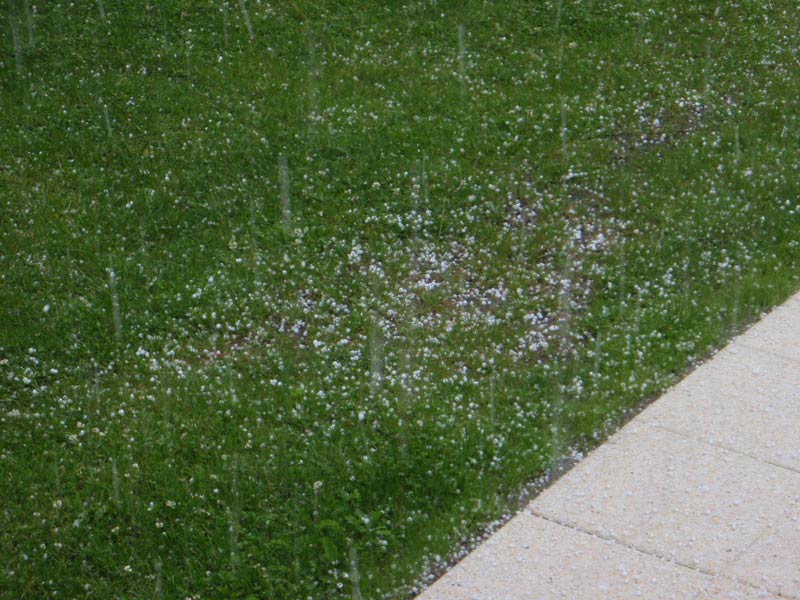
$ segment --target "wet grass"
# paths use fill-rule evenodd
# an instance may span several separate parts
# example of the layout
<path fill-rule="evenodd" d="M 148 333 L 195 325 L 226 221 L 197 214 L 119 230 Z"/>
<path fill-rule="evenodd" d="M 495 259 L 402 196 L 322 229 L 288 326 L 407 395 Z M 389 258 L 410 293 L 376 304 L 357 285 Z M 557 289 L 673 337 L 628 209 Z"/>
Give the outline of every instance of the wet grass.
<path fill-rule="evenodd" d="M 511 510 L 523 489 L 571 454 L 591 448 L 642 402 L 665 389 L 692 365 L 798 286 L 798 19 L 791 3 L 623 2 L 415 2 L 378 4 L 319 2 L 33 2 L 10 0 L 0 8 L 0 476 L 0 596 L 11 598 L 405 597 Z"/>

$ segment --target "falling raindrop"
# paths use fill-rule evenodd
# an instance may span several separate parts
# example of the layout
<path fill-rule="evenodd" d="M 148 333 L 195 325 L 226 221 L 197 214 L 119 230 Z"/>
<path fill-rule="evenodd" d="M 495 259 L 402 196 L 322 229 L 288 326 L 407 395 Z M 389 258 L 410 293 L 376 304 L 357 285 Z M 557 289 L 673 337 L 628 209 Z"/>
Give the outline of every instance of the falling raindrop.
<path fill-rule="evenodd" d="M 228 507 L 226 510 L 226 514 L 228 523 L 229 539 L 230 553 L 230 565 L 232 574 L 235 575 L 237 570 L 239 561 L 238 542 L 238 526 L 232 510 Z"/>
<path fill-rule="evenodd" d="M 634 302 L 633 319 L 630 336 L 633 357 L 637 370 L 641 367 L 643 357 L 643 353 L 635 349 L 635 347 L 639 342 L 639 341 L 643 311 L 642 290 L 637 290 Z"/>
<path fill-rule="evenodd" d="M 24 67 L 21 43 L 15 19 L 9 17 L 9 21 L 11 30 L 15 61 L 18 75 L 21 77 L 23 73 L 23 65 Z"/>
<path fill-rule="evenodd" d="M 226 510 L 228 521 L 229 533 L 231 570 L 234 576 L 239 565 L 239 525 L 238 521 L 239 505 L 238 474 L 238 458 L 234 455 L 231 467 L 232 471 L 232 492 L 233 500 L 232 499 L 233 510 L 230 506 Z"/>
<path fill-rule="evenodd" d="M 412 364 L 410 342 L 406 334 L 406 345 L 399 357 L 400 365 L 400 369 L 402 374 L 401 379 L 401 389 L 405 406 L 410 407 L 412 396 Z"/>
<path fill-rule="evenodd" d="M 384 344 L 383 335 L 379 320 L 378 315 L 373 313 L 371 317 L 369 336 L 370 370 L 370 390 L 374 396 L 380 392 L 383 382 L 384 352 L 383 348 Z"/>
<path fill-rule="evenodd" d="M 310 31 L 307 38 L 308 54 L 308 98 L 310 113 L 309 126 L 312 138 L 316 133 L 316 125 L 319 114 L 319 70 L 316 52 L 316 42 L 313 35 Z"/>
<path fill-rule="evenodd" d="M 256 285 L 258 288 L 259 280 L 258 274 L 259 258 L 260 252 L 258 238 L 258 224 L 260 212 L 260 207 L 258 202 L 255 197 L 251 197 L 249 210 L 250 214 L 250 250 L 251 254 L 250 263 L 251 271 Z"/>
<path fill-rule="evenodd" d="M 112 499 L 113 503 L 117 510 L 121 509 L 120 483 L 118 470 L 116 458 L 112 458 Z"/>
<path fill-rule="evenodd" d="M 740 131 L 738 123 L 735 127 L 735 155 L 734 162 L 736 166 L 739 166 L 742 156 L 740 140 Z"/>
<path fill-rule="evenodd" d="M 734 331 L 737 331 L 739 327 L 739 308 L 741 292 L 741 280 L 737 277 L 734 287 L 734 292 L 732 301 L 731 316 L 731 326 Z"/>
<path fill-rule="evenodd" d="M 230 43 L 229 24 L 228 3 L 223 1 L 222 6 L 223 23 L 224 41 L 225 47 L 228 48 Z"/>
<path fill-rule="evenodd" d="M 184 41 L 182 45 L 184 49 L 185 67 L 187 73 L 191 73 L 195 70 L 197 63 L 193 56 L 193 51 L 195 48 L 194 40 L 195 32 L 193 28 L 188 28 L 185 34 Z"/>
<path fill-rule="evenodd" d="M 163 561 L 159 558 L 154 562 L 155 570 L 156 585 L 155 594 L 155 598 L 158 600 L 163 600 L 164 596 L 163 583 Z"/>
<path fill-rule="evenodd" d="M 560 133 L 562 149 L 562 157 L 564 164 L 565 175 L 569 168 L 570 159 L 568 151 L 568 140 L 567 117 L 567 110 L 566 101 L 562 95 L 561 102 L 561 129 Z M 563 182 L 566 183 L 566 176 Z"/>
<path fill-rule="evenodd" d="M 362 600 L 362 596 L 360 588 L 360 578 L 358 553 L 355 545 L 351 543 L 349 548 L 350 568 L 351 600 Z"/>
<path fill-rule="evenodd" d="M 466 100 L 467 89 L 466 78 L 466 52 L 465 31 L 464 24 L 459 24 L 458 29 L 459 66 L 460 90 L 462 102 Z"/>
<path fill-rule="evenodd" d="M 115 338 L 118 348 L 122 348 L 122 326 L 120 310 L 120 306 L 117 287 L 116 276 L 113 266 L 113 261 L 112 257 L 109 257 L 109 286 L 112 302 L 112 312 Z"/>
<path fill-rule="evenodd" d="M 107 24 L 107 18 L 103 2 L 103 0 L 97 0 L 98 7 L 101 20 L 104 24 Z"/>
<path fill-rule="evenodd" d="M 95 364 L 94 373 L 93 383 L 92 390 L 92 398 L 94 406 L 94 413 L 99 416 L 100 412 L 100 375 Z"/>
<path fill-rule="evenodd" d="M 620 265 L 619 268 L 620 269 L 618 281 L 618 303 L 621 311 L 625 307 L 626 299 L 626 286 L 627 258 L 624 246 L 624 244 L 621 249 Z"/>
<path fill-rule="evenodd" d="M 254 34 L 252 24 L 246 7 L 245 0 L 239 0 L 239 3 L 249 37 L 251 41 L 254 39 Z"/>
<path fill-rule="evenodd" d="M 422 192 L 426 207 L 430 205 L 429 203 L 430 197 L 430 191 L 429 178 L 426 165 L 427 165 L 427 155 L 423 154 L 420 168 L 421 184 Z"/>
<path fill-rule="evenodd" d="M 58 456 L 54 452 L 53 459 L 53 464 L 54 486 L 54 490 L 56 495 L 60 495 L 61 489 L 61 481 L 59 463 Z"/>
<path fill-rule="evenodd" d="M 563 4 L 563 0 L 558 0 L 556 8 L 556 14 L 555 27 L 556 31 L 560 31 L 561 25 L 562 14 Z"/>
<path fill-rule="evenodd" d="M 109 139 L 113 139 L 113 132 L 109 112 L 107 105 L 103 102 L 103 113 L 106 130 L 108 135 Z"/>
<path fill-rule="evenodd" d="M 400 375 L 400 386 L 401 402 L 398 406 L 399 427 L 397 432 L 396 447 L 401 458 L 403 461 L 408 455 L 409 429 L 405 424 L 407 419 L 411 418 L 414 414 L 413 397 L 413 388 L 412 357 L 411 342 L 407 332 L 405 338 L 404 347 L 398 354 L 398 364 Z"/>
<path fill-rule="evenodd" d="M 234 387 L 231 387 L 230 392 L 231 403 L 234 405 L 238 405 L 239 404 L 239 400 L 238 396 Z M 237 478 L 236 472 L 234 472 L 234 486 L 236 486 Z M 234 461 L 234 466 L 236 463 L 236 461 Z"/>
<path fill-rule="evenodd" d="M 566 453 L 564 430 L 564 412 L 565 402 L 563 384 L 558 383 L 552 394 L 550 417 L 550 431 L 552 436 L 550 444 L 550 460 L 551 468 L 557 471 L 562 463 L 563 458 Z"/>
<path fill-rule="evenodd" d="M 284 154 L 279 157 L 279 174 L 280 194 L 282 214 L 282 226 L 284 231 L 287 235 L 291 233 L 292 229 L 292 218 L 290 194 L 290 176 L 288 162 Z"/>
<path fill-rule="evenodd" d="M 414 174 L 411 178 L 410 192 L 413 209 L 416 214 L 419 210 L 421 191 L 421 175 Z M 419 172 L 419 164 L 417 164 L 417 169 Z"/>
<path fill-rule="evenodd" d="M 143 256 L 147 253 L 147 237 L 145 225 L 143 219 L 139 223 L 140 243 L 140 250 Z"/>
<path fill-rule="evenodd" d="M 495 415 L 496 411 L 495 404 L 495 380 L 494 375 L 490 380 L 490 402 L 489 406 L 490 412 L 490 432 L 494 435 L 495 427 Z"/>
<path fill-rule="evenodd" d="M 312 486 L 314 497 L 314 506 L 313 515 L 315 522 L 318 522 L 320 512 L 319 509 L 319 497 L 320 491 L 323 485 L 323 482 L 318 480 L 314 482 Z"/>
<path fill-rule="evenodd" d="M 703 63 L 703 71 L 704 93 L 706 95 L 708 94 L 710 86 L 710 71 L 712 62 L 711 49 L 711 42 L 709 39 L 706 43 L 706 54 L 705 59 Z"/>
<path fill-rule="evenodd" d="M 558 82 L 560 82 L 562 78 L 562 72 L 564 52 L 564 46 L 563 37 L 559 41 L 558 53 L 556 69 L 555 80 Z M 561 100 L 562 104 L 562 108 L 564 105 L 564 100 L 563 96 Z"/>
<path fill-rule="evenodd" d="M 600 377 L 601 357 L 601 353 L 603 346 L 603 334 L 598 331 L 594 341 L 594 376 L 599 379 Z"/>
<path fill-rule="evenodd" d="M 162 34 L 161 38 L 162 44 L 162 48 L 165 55 L 169 55 L 169 46 L 167 32 L 167 26 L 166 21 L 162 16 Z"/>
<path fill-rule="evenodd" d="M 34 29 L 33 17 L 30 6 L 30 0 L 24 0 L 24 7 L 26 23 L 28 35 L 28 44 L 31 50 L 35 48 Z"/>
<path fill-rule="evenodd" d="M 573 272 L 572 274 L 574 258 L 571 240 L 567 244 L 567 254 L 559 270 L 559 285 L 557 301 L 558 303 L 558 330 L 562 348 L 565 354 L 570 346 L 570 335 L 572 323 L 571 296 L 573 292 Z"/>
<path fill-rule="evenodd" d="M 552 398 L 552 416 L 551 431 L 553 436 L 552 441 L 552 459 L 554 466 L 558 467 L 566 450 L 564 443 L 564 424 L 565 392 L 563 388 L 563 381 L 572 350 L 571 346 L 572 314 L 573 273 L 575 258 L 572 238 L 566 240 L 562 259 L 558 271 L 557 308 L 557 333 L 559 341 L 558 372 L 557 380 L 558 384 Z"/>

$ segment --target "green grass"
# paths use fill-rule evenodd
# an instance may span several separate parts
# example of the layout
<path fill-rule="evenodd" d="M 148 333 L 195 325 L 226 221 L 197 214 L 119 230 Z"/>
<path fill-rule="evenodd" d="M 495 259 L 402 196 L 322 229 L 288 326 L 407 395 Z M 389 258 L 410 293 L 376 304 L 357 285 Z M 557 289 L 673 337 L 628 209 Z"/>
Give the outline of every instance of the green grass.
<path fill-rule="evenodd" d="M 798 286 L 800 99 L 797 36 L 800 18 L 791 2 L 543 1 L 273 2 L 82 2 L 10 0 L 0 8 L 0 476 L 0 598 L 207 598 L 404 597 L 514 507 L 518 493 L 572 452 L 590 449 L 642 402 L 664 390 L 696 362 Z"/>

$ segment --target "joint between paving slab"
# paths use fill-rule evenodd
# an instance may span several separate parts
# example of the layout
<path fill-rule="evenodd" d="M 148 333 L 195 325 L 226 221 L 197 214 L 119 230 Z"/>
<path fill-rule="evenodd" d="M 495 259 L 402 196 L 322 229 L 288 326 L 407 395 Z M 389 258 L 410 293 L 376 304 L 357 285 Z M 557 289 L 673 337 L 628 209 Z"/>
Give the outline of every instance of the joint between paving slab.
<path fill-rule="evenodd" d="M 615 537 L 604 534 L 599 531 L 587 529 L 569 523 L 553 517 L 542 514 L 534 508 L 530 508 L 528 512 L 532 515 L 569 529 L 604 540 L 637 552 L 641 554 L 709 576 L 714 577 L 724 576 L 716 572 L 685 564 L 660 553 L 643 549 L 637 546 L 622 541 Z"/>
<path fill-rule="evenodd" d="M 781 353 L 750 345 L 745 341 L 738 339 L 733 340 L 734 344 L 738 345 L 749 350 L 756 352 L 790 361 L 796 364 L 800 364 L 800 360 L 796 357 L 792 357 Z M 796 302 L 800 303 L 800 299 Z"/>
<path fill-rule="evenodd" d="M 741 549 L 738 554 L 736 561 L 737 561 L 751 549 L 757 547 L 760 542 L 769 536 L 771 532 L 767 529 L 765 529 L 752 540 L 748 547 Z M 795 595 L 787 596 L 781 592 L 780 588 L 767 590 L 771 593 L 781 597 L 791 598 L 793 600 L 798 599 Z M 755 584 L 752 584 L 745 580 L 740 581 L 754 588 Z"/>
<path fill-rule="evenodd" d="M 682 432 L 653 421 L 643 420 L 642 424 L 649 427 L 653 427 L 669 433 L 677 435 L 686 439 L 698 442 L 708 446 L 720 449 L 751 459 L 760 463 L 767 464 L 793 473 L 800 474 L 800 470 L 794 468 L 783 464 L 773 462 L 736 449 L 728 446 L 706 440 L 706 439 Z"/>
<path fill-rule="evenodd" d="M 591 531 L 541 513 L 534 508 L 530 508 L 527 512 L 531 515 L 562 527 L 612 543 L 651 558 L 716 579 L 723 579 L 743 585 L 755 590 L 762 591 L 762 588 L 746 580 L 731 576 L 718 572 L 689 565 L 657 552 L 646 550 L 613 537 L 603 534 L 598 531 Z M 777 596 L 790 598 L 795 600 L 795 596 L 786 596 L 778 591 L 774 592 Z"/>

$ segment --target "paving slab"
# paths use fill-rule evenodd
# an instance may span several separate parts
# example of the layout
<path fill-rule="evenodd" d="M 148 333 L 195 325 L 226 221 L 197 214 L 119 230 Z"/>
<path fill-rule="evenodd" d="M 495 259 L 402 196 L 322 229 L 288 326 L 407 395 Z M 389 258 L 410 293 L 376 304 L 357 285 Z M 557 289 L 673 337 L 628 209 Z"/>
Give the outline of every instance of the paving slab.
<path fill-rule="evenodd" d="M 755 586 L 722 577 L 715 577 L 712 582 L 711 585 L 698 596 L 697 600 L 777 600 L 781 597 L 770 592 L 762 587 Z"/>
<path fill-rule="evenodd" d="M 734 342 L 710 361 L 698 368 L 679 384 L 640 414 L 640 420 L 738 452 L 800 472 L 800 364 L 777 355 L 765 353 Z"/>
<path fill-rule="evenodd" d="M 723 570 L 726 575 L 772 591 L 785 597 L 800 599 L 800 497 L 798 497 L 793 508 L 782 518 L 771 524 L 769 531 L 739 556 L 735 563 Z"/>
<path fill-rule="evenodd" d="M 682 567 L 592 535 L 522 512 L 494 534 L 491 539 L 462 561 L 442 580 L 419 596 L 419 600 L 519 600 L 582 599 L 613 600 L 697 598 L 712 586 L 713 578 L 700 572 Z"/>
<path fill-rule="evenodd" d="M 795 295 L 787 302 L 773 310 L 761 320 L 736 339 L 735 342 L 751 348 L 776 354 L 795 361 L 800 361 L 800 305 L 799 296 Z"/>
<path fill-rule="evenodd" d="M 531 503 L 530 508 L 535 514 L 587 531 L 712 574 L 718 573 L 742 554 L 790 510 L 800 495 L 800 474 L 678 434 L 633 421 Z"/>
<path fill-rule="evenodd" d="M 485 543 L 419 596 L 418 600 L 743 600 L 780 600 L 778 596 L 761 587 L 723 576 L 714 576 L 667 561 L 614 542 L 523 512 L 508 522 Z"/>
<path fill-rule="evenodd" d="M 421 595 L 419 600 L 516 599 L 581 599 L 676 598 L 690 600 L 744 600 L 789 598 L 800 600 L 800 292 L 683 380 L 533 501 L 529 506 Z"/>

